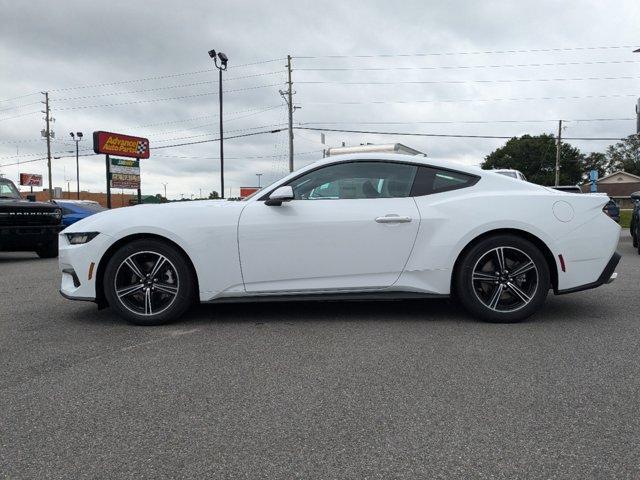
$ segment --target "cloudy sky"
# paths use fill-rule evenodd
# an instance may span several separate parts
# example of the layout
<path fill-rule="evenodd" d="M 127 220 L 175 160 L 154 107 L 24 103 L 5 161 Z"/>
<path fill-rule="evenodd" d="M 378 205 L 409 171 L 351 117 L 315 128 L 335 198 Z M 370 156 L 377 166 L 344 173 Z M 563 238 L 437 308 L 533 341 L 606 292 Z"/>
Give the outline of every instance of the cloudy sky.
<path fill-rule="evenodd" d="M 556 131 L 558 118 L 566 120 L 565 137 L 622 137 L 635 132 L 634 105 L 640 93 L 640 55 L 631 52 L 640 46 L 640 4 L 637 0 L 601 1 L 457 1 L 407 0 L 403 2 L 233 1 L 44 1 L 16 2 L 0 0 L 0 173 L 16 181 L 19 172 L 46 173 L 46 161 L 38 160 L 47 152 L 40 132 L 44 125 L 40 91 L 49 90 L 55 135 L 52 149 L 56 156 L 67 157 L 74 148 L 68 132 L 81 130 L 86 135 L 80 150 L 91 154 L 91 131 L 106 130 L 144 136 L 151 139 L 152 156 L 142 164 L 143 193 L 160 193 L 165 182 L 170 199 L 219 189 L 219 144 L 214 142 L 170 148 L 158 147 L 217 138 L 218 122 L 217 74 L 206 52 L 213 48 L 226 53 L 231 61 L 225 75 L 225 132 L 230 136 L 276 129 L 286 126 L 286 107 L 277 91 L 285 88 L 287 54 L 292 55 L 296 111 L 294 122 L 302 126 L 353 130 L 503 136 Z M 261 172 L 263 185 L 286 174 L 288 166 L 287 133 L 283 131 L 225 141 L 225 183 L 235 196 L 240 186 L 254 186 Z M 426 152 L 430 157 L 476 164 L 505 140 L 392 136 L 333 132 L 326 134 L 326 146 L 401 142 Z M 319 131 L 295 130 L 296 167 L 323 156 Z M 81 161 L 81 188 L 104 192 L 104 159 L 98 156 L 82 156 Z M 75 185 L 75 158 L 54 159 L 53 186 Z M 611 142 L 579 140 L 571 142 L 586 152 L 602 150 Z"/>

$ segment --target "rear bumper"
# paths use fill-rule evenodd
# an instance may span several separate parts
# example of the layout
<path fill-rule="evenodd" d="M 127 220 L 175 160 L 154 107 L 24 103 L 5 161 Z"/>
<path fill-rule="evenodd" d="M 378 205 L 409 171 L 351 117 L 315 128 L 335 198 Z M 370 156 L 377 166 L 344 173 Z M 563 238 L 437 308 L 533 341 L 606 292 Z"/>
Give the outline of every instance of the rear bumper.
<path fill-rule="evenodd" d="M 613 282 L 617 277 L 617 273 L 615 273 L 615 269 L 619 262 L 621 257 L 619 253 L 615 252 L 596 281 L 590 283 L 567 289 L 561 290 L 556 290 L 554 294 L 558 295 L 572 293 L 586 290 L 596 288 L 604 284 Z"/>

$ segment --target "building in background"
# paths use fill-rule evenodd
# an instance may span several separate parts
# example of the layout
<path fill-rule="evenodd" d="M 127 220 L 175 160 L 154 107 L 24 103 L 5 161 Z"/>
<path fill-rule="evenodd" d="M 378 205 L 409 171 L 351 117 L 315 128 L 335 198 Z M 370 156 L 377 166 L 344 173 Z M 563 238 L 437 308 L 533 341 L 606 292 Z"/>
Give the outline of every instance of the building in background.
<path fill-rule="evenodd" d="M 640 191 L 640 177 L 623 171 L 617 171 L 599 179 L 597 183 L 597 191 L 600 193 L 605 193 L 615 200 L 619 207 L 625 209 L 632 209 L 633 205 L 630 198 L 632 192 Z M 590 193 L 591 182 L 586 182 L 581 187 L 583 193 Z"/>
<path fill-rule="evenodd" d="M 137 193 L 117 193 L 112 190 L 112 208 L 117 208 L 131 206 L 137 204 Z M 107 204 L 107 198 L 106 193 L 81 191 L 80 196 L 80 200 L 88 200 L 97 202 L 102 206 L 106 208 Z M 33 195 L 36 201 L 49 201 L 49 193 L 47 188 L 40 191 L 34 191 L 33 193 L 26 191 L 20 192 L 23 199 Z M 54 199 L 59 199 L 76 200 L 77 196 L 76 192 L 65 191 L 54 188 Z M 160 194 L 155 195 L 142 195 L 142 203 L 163 203 L 167 201 Z"/>

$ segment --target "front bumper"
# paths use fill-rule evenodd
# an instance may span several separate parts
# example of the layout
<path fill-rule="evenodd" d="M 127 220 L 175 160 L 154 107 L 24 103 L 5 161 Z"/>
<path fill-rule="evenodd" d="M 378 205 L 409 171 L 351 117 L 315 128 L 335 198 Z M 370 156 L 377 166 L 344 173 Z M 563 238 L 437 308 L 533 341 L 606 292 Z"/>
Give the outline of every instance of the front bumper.
<path fill-rule="evenodd" d="M 6 226 L 4 225 L 0 227 L 0 250 L 11 251 L 33 251 L 51 245 L 56 239 L 59 233 L 64 227 L 60 225 L 22 226 Z"/>
<path fill-rule="evenodd" d="M 111 244 L 111 237 L 101 233 L 85 244 L 77 245 L 71 245 L 63 233 L 59 237 L 59 268 L 62 275 L 60 287 L 60 292 L 63 297 L 74 300 L 95 301 L 96 297 L 96 279 L 99 263 L 105 252 Z"/>
<path fill-rule="evenodd" d="M 615 270 L 620 260 L 621 256 L 619 253 L 615 252 L 596 281 L 584 285 L 562 290 L 558 290 L 554 293 L 557 295 L 572 293 L 586 290 L 596 288 L 604 284 L 612 283 L 617 277 Z"/>

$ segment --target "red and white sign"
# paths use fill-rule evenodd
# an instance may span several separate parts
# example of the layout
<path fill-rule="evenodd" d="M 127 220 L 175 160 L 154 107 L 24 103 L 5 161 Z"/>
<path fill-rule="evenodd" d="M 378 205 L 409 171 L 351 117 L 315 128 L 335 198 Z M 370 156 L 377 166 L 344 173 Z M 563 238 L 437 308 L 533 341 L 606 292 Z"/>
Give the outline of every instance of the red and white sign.
<path fill-rule="evenodd" d="M 255 187 L 240 187 L 240 196 L 241 198 L 245 198 L 249 196 L 259 190 L 259 188 Z"/>
<path fill-rule="evenodd" d="M 93 133 L 93 143 L 94 153 L 101 154 L 115 155 L 133 158 L 147 159 L 150 155 L 149 146 L 149 140 L 145 138 L 132 136 L 109 132 L 97 131 Z"/>
<path fill-rule="evenodd" d="M 22 186 L 41 187 L 43 179 L 42 175 L 36 174 L 20 173 L 20 185 Z"/>

